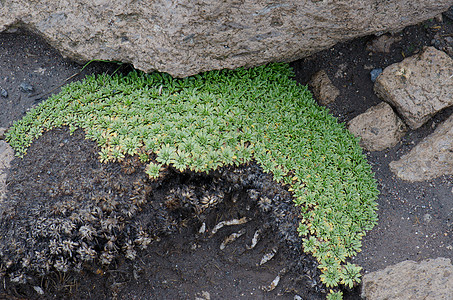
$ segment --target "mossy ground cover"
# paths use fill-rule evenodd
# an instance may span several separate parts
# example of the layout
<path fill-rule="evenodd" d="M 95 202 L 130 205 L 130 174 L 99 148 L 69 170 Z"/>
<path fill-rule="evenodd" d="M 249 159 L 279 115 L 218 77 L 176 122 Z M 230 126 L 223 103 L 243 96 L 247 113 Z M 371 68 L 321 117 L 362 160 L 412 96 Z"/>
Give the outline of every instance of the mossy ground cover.
<path fill-rule="evenodd" d="M 352 287 L 360 278 L 360 267 L 346 261 L 360 251 L 362 235 L 373 227 L 377 220 L 375 199 L 378 193 L 373 175 L 355 138 L 324 109 L 316 104 L 308 90 L 291 79 L 292 71 L 286 64 L 272 64 L 252 69 L 214 71 L 183 79 L 174 79 L 167 75 L 159 73 L 147 74 L 132 72 L 127 75 L 107 75 L 91 76 L 80 82 L 73 83 L 63 88 L 61 93 L 46 100 L 13 125 L 6 137 L 19 156 L 25 155 L 28 146 L 46 130 L 67 125 L 73 131 L 81 127 L 88 138 L 96 141 L 101 148 L 99 155 L 100 161 L 120 161 L 129 155 L 136 155 L 147 165 L 146 172 L 152 178 L 158 178 L 165 167 L 170 167 L 182 172 L 188 169 L 198 172 L 208 172 L 225 165 L 242 165 L 254 160 L 278 182 L 286 186 L 294 194 L 294 203 L 299 209 L 303 220 L 298 228 L 305 251 L 310 253 L 318 260 L 322 281 L 330 288 L 342 284 Z"/>

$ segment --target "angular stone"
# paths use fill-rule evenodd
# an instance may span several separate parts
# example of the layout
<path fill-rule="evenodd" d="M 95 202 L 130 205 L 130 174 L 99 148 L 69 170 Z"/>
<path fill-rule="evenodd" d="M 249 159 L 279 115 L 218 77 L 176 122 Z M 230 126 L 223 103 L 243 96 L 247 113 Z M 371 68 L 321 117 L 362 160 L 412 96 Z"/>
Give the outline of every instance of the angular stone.
<path fill-rule="evenodd" d="M 335 101 L 336 97 L 338 97 L 340 93 L 339 89 L 335 87 L 324 70 L 321 70 L 313 75 L 308 85 L 312 88 L 313 93 L 315 97 L 318 101 L 320 105 L 326 105 L 331 103 Z"/>
<path fill-rule="evenodd" d="M 367 274 L 363 277 L 362 294 L 362 298 L 369 300 L 381 300 L 388 299 L 397 300 L 422 299 L 451 300 L 453 296 L 453 267 L 449 259 L 445 258 L 439 258 L 435 259 L 431 259 L 420 262 L 409 261 L 405 261 L 378 271 Z"/>
<path fill-rule="evenodd" d="M 126 0 L 39 0 L 1 0 L 0 5 L 0 32 L 15 26 L 23 26 L 42 36 L 64 55 L 83 63 L 95 59 L 118 61 L 132 64 L 137 68 L 147 72 L 158 70 L 180 77 L 191 75 L 207 70 L 259 65 L 272 61 L 290 61 L 299 59 L 343 41 L 361 36 L 398 30 L 433 17 L 447 10 L 452 0 L 412 0 L 409 5 L 406 0 L 375 0 L 371 6 L 368 0 L 335 1 L 319 0 L 302 1 L 296 0 L 271 1 L 267 0 L 229 1 L 205 0 L 158 0 L 148 1 Z"/>
<path fill-rule="evenodd" d="M 6 181 L 8 170 L 10 167 L 10 162 L 13 160 L 14 156 L 14 151 L 9 145 L 9 144 L 2 140 L 0 140 L 0 208 L 6 194 Z"/>
<path fill-rule="evenodd" d="M 397 161 L 392 161 L 389 165 L 390 169 L 395 175 L 404 180 L 411 181 L 418 181 L 429 180 L 444 175 L 449 175 L 453 174 L 453 114 L 448 119 L 438 126 L 434 132 L 423 140 L 408 153 L 404 155 Z"/>
<path fill-rule="evenodd" d="M 374 39 L 368 44 L 366 50 L 374 52 L 378 52 L 389 53 L 392 45 L 394 45 L 392 44 L 401 40 L 401 37 L 394 36 L 390 35 L 383 35 Z"/>
<path fill-rule="evenodd" d="M 381 151 L 396 145 L 404 135 L 407 130 L 407 128 L 400 118 L 396 115 L 390 105 L 382 101 L 380 104 L 370 108 L 362 114 L 357 116 L 348 123 L 348 128 L 350 132 L 354 134 L 354 136 L 361 138 L 360 145 L 368 151 Z"/>
<path fill-rule="evenodd" d="M 5 138 L 5 134 L 7 130 L 7 128 L 1 127 L 0 128 L 0 140 L 6 139 Z"/>
<path fill-rule="evenodd" d="M 375 93 L 381 98 L 395 107 L 407 125 L 412 129 L 418 128 L 431 118 L 437 112 L 449 106 L 453 105 L 453 60 L 447 54 L 432 47 L 427 47 L 421 53 L 405 59 L 401 62 L 388 66 L 377 79 L 374 86 Z"/>

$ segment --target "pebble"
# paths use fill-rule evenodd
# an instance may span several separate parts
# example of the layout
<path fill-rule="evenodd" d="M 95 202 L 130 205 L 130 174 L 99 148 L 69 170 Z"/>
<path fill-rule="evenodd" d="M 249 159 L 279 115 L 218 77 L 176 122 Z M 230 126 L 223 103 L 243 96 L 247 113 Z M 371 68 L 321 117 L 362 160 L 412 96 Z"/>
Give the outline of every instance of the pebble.
<path fill-rule="evenodd" d="M 436 47 L 440 47 L 441 43 L 438 39 L 432 39 L 431 41 L 431 45 L 435 46 Z"/>
<path fill-rule="evenodd" d="M 202 291 L 201 293 L 202 294 L 197 296 L 196 295 L 195 300 L 210 300 L 211 298 L 210 293 L 206 291 Z"/>
<path fill-rule="evenodd" d="M 427 224 L 432 220 L 432 216 L 431 215 L 427 213 L 427 214 L 424 215 L 423 218 L 424 223 Z"/>
<path fill-rule="evenodd" d="M 5 134 L 7 130 L 7 128 L 0 127 L 0 140 L 3 140 L 5 138 Z"/>
<path fill-rule="evenodd" d="M 33 92 L 34 90 L 33 86 L 30 83 L 24 82 L 20 84 L 20 87 L 19 87 L 22 92 L 29 93 Z"/>
<path fill-rule="evenodd" d="M 377 78 L 383 71 L 383 69 L 381 68 L 377 68 L 373 69 L 370 73 L 372 83 L 373 82 L 375 82 Z"/>
<path fill-rule="evenodd" d="M 4 98 L 7 98 L 8 97 L 8 93 L 5 89 L 1 88 L 0 89 L 0 96 Z"/>

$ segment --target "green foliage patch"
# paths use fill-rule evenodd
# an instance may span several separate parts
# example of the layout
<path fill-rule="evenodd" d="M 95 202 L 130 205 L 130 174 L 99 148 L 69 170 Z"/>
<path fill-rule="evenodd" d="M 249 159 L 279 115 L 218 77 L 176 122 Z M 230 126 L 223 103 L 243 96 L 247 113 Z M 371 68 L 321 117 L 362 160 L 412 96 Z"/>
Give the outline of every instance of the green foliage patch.
<path fill-rule="evenodd" d="M 79 128 L 85 130 L 86 138 L 96 141 L 100 147 L 99 157 L 102 162 L 120 161 L 127 155 L 137 155 L 147 164 L 146 173 L 153 178 L 159 177 L 162 167 L 171 166 L 180 171 L 208 172 L 222 166 L 246 164 L 253 159 L 268 173 L 272 174 L 275 181 L 287 185 L 294 196 L 294 204 L 299 207 L 303 219 L 298 228 L 305 251 L 317 258 L 322 273 L 321 278 L 328 288 L 341 284 L 351 287 L 360 280 L 360 267 L 346 261 L 360 251 L 362 238 L 377 222 L 375 198 L 379 195 L 373 175 L 355 138 L 324 108 L 318 106 L 307 89 L 291 79 L 293 72 L 287 64 L 273 64 L 251 69 L 213 71 L 182 79 L 175 79 L 166 74 L 132 72 L 127 75 L 107 75 L 89 76 L 81 82 L 72 83 L 29 112 L 24 118 L 14 123 L 7 134 L 7 139 L 19 156 L 25 155 L 29 145 L 45 131 L 57 127 L 68 126 L 72 132 Z"/>

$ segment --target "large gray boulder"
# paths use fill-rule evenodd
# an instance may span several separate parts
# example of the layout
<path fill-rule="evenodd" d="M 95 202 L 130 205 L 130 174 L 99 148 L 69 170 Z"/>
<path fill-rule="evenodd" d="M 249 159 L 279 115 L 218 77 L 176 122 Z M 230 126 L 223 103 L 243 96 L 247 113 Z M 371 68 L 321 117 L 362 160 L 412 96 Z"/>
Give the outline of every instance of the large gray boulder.
<path fill-rule="evenodd" d="M 343 41 L 360 36 L 397 30 L 433 17 L 446 10 L 453 4 L 451 0 L 377 0 L 372 2 L 365 0 L 351 0 L 347 1 L 319 0 L 302 1 L 298 0 L 233 0 L 229 1 L 207 0 L 75 0 L 71 1 L 37 0 L 0 0 L 0 32 L 12 26 L 23 26 L 41 35 L 64 55 L 81 62 L 97 59 L 127 62 L 144 71 L 160 70 L 175 76 L 182 77 L 213 69 L 234 68 L 241 66 L 254 66 L 273 61 L 289 61 L 299 59 Z"/>
<path fill-rule="evenodd" d="M 419 181 L 428 180 L 445 175 L 453 175 L 453 114 L 448 119 L 438 126 L 434 132 L 423 140 L 408 153 L 404 155 L 397 161 L 393 161 L 389 164 L 390 170 L 403 180 L 412 181 Z"/>
<path fill-rule="evenodd" d="M 420 53 L 405 59 L 402 62 L 393 64 L 384 69 L 375 82 L 374 89 L 378 96 L 395 107 L 406 123 L 412 129 L 416 129 L 421 126 L 440 110 L 453 105 L 453 60 L 445 52 L 437 50 L 433 47 L 427 47 Z"/>
<path fill-rule="evenodd" d="M 405 261 L 378 271 L 367 274 L 363 277 L 362 294 L 362 298 L 369 300 L 385 300 L 389 299 L 396 300 L 419 300 L 424 299 L 449 300 L 453 299 L 453 267 L 449 259 L 445 258 L 438 258 L 436 259 L 431 259 L 419 262 L 411 261 Z"/>

